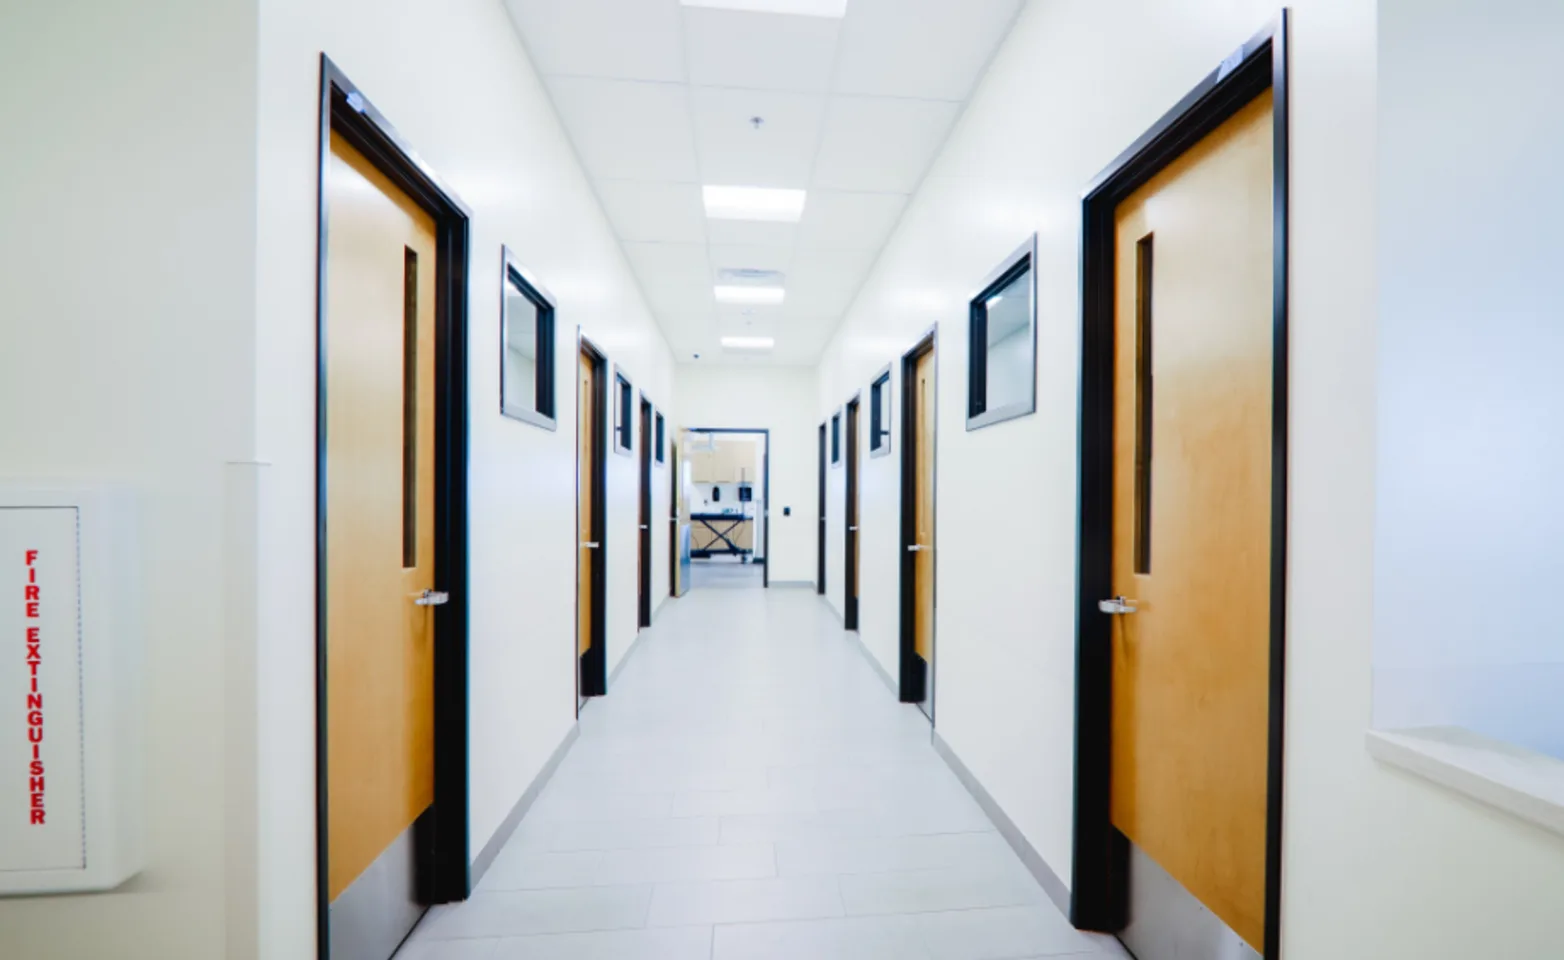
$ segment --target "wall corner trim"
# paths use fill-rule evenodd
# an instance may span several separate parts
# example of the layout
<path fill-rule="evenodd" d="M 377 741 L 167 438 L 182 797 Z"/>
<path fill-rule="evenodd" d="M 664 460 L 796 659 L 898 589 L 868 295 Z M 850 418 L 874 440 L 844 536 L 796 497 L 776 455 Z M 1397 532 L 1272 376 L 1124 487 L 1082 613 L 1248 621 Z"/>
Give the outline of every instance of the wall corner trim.
<path fill-rule="evenodd" d="M 471 867 L 472 885 L 475 889 L 498 855 L 518 827 L 580 735 L 579 723 L 574 723 L 510 812 L 473 862 Z"/>
<path fill-rule="evenodd" d="M 995 825 L 999 832 L 1064 916 L 1070 916 L 1070 892 L 1060 878 L 1026 839 L 1019 829 L 959 758 L 938 732 L 934 731 L 932 737 L 933 747 Z"/>

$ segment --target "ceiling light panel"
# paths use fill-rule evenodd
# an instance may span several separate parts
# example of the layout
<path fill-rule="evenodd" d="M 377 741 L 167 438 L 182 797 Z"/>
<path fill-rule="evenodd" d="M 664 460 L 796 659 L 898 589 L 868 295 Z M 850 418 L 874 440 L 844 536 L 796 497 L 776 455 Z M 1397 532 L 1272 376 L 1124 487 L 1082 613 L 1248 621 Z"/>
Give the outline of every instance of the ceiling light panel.
<path fill-rule="evenodd" d="M 731 186 L 716 186 L 708 185 L 703 187 L 703 198 L 707 216 L 712 219 L 796 223 L 801 219 L 807 198 L 806 190 Z"/>
<path fill-rule="evenodd" d="M 782 304 L 785 299 L 785 291 L 782 287 L 768 286 L 717 286 L 713 289 L 718 303 L 732 304 L 773 306 Z"/>
<path fill-rule="evenodd" d="M 749 12 L 787 14 L 840 19 L 845 16 L 848 0 L 681 0 L 681 6 Z"/>
<path fill-rule="evenodd" d="M 774 337 L 766 337 L 724 336 L 720 339 L 722 346 L 727 349 L 771 350 L 775 345 Z"/>

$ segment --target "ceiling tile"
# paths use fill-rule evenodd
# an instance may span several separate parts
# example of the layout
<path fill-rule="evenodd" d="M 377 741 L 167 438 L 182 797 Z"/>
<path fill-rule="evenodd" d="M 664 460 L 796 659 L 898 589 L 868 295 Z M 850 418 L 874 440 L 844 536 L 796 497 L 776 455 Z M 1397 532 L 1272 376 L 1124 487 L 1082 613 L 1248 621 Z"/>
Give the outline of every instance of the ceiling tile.
<path fill-rule="evenodd" d="M 822 93 L 828 89 L 834 64 L 838 35 L 842 21 L 836 19 L 698 8 L 684 9 L 686 55 L 689 81 L 697 86 L 728 87 Z"/>
<path fill-rule="evenodd" d="M 696 87 L 692 95 L 698 160 L 703 184 L 799 188 L 807 186 L 820 139 L 826 100 L 820 95 Z M 757 129 L 750 118 L 760 117 L 763 121 Z"/>
<path fill-rule="evenodd" d="M 505 0 L 539 74 L 680 82 L 685 79 L 682 44 L 682 20 L 677 0 Z"/>
<path fill-rule="evenodd" d="M 987 63 L 1003 40 L 1023 3 L 1019 0 L 852 0 L 843 27 L 833 91 L 840 93 L 963 101 L 970 95 Z"/>
<path fill-rule="evenodd" d="M 653 243 L 624 243 L 624 249 L 648 302 L 660 318 L 682 316 L 711 318 L 715 316 L 715 304 L 712 292 L 711 273 L 705 246 L 697 244 Z"/>
<path fill-rule="evenodd" d="M 789 247 L 793 245 L 798 232 L 797 224 L 771 222 L 708 219 L 706 223 L 706 231 L 709 242 L 718 245 L 735 245 Z"/>
<path fill-rule="evenodd" d="M 825 249 L 878 249 L 890 236 L 908 200 L 907 195 L 884 193 L 858 193 L 816 189 L 810 193 L 798 233 L 798 246 Z"/>
<path fill-rule="evenodd" d="M 846 312 L 878 254 L 878 250 L 821 250 L 801 249 L 795 253 L 792 269 L 789 274 L 787 304 L 789 310 L 800 316 L 816 315 L 839 316 Z"/>
<path fill-rule="evenodd" d="M 813 188 L 912 194 L 933 160 L 958 115 L 960 104 L 880 98 L 834 97 L 828 104 L 825 133 L 815 169 Z"/>
<path fill-rule="evenodd" d="M 790 304 L 805 313 L 821 313 L 840 316 L 846 313 L 861 284 L 862 277 L 839 276 L 826 278 L 801 279 L 790 285 L 788 299 Z"/>
<path fill-rule="evenodd" d="M 792 326 L 787 306 L 766 306 L 744 307 L 736 305 L 719 304 L 717 308 L 717 321 L 724 328 L 745 325 L 767 328 L 760 332 L 769 333 L 776 328 Z"/>
<path fill-rule="evenodd" d="M 699 181 L 687 89 L 684 85 L 556 77 L 548 81 L 561 118 L 589 174 L 594 178 L 692 183 Z"/>
<path fill-rule="evenodd" d="M 706 219 L 699 186 L 694 184 L 649 183 L 614 180 L 601 180 L 596 183 L 598 195 L 619 239 L 632 242 L 704 243 Z"/>

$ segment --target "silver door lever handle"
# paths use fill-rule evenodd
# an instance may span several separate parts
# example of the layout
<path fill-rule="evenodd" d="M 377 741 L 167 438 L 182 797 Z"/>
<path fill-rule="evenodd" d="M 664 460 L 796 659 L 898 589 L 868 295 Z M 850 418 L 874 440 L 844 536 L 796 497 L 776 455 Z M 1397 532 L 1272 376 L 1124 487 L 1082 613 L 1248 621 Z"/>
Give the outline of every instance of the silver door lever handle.
<path fill-rule="evenodd" d="M 849 532 L 856 532 L 860 529 L 856 526 L 851 526 L 847 528 Z"/>
<path fill-rule="evenodd" d="M 449 600 L 449 593 L 444 591 L 436 591 L 431 589 L 427 589 L 415 597 L 415 604 L 419 606 L 436 606 L 445 605 Z"/>
<path fill-rule="evenodd" d="M 599 542 L 581 542 L 580 547 L 588 549 L 599 549 Z"/>
<path fill-rule="evenodd" d="M 907 550 L 910 552 L 921 552 L 930 549 L 927 545 L 915 544 L 907 546 Z"/>
<path fill-rule="evenodd" d="M 1109 599 L 1099 601 L 1098 606 L 1101 612 L 1111 615 L 1123 615 L 1136 613 L 1138 606 L 1137 601 L 1120 596 Z"/>

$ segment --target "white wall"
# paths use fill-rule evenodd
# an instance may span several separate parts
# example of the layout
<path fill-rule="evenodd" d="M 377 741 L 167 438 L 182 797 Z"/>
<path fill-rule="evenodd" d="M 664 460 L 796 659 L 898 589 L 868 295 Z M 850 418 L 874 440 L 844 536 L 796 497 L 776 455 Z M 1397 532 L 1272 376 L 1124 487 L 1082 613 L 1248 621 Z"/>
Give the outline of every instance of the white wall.
<path fill-rule="evenodd" d="M 1556 594 L 1564 572 L 1564 510 L 1556 495 L 1564 462 L 1564 381 L 1557 375 L 1564 342 L 1556 280 L 1564 262 L 1564 191 L 1550 188 L 1564 144 L 1564 120 L 1552 101 L 1557 87 L 1556 53 L 1564 39 L 1564 6 L 1524 0 L 1382 0 L 1380 7 L 1380 218 L 1379 455 L 1375 607 L 1375 722 L 1381 726 L 1460 725 L 1564 757 L 1564 636 L 1531 600 Z"/>
<path fill-rule="evenodd" d="M 298 958 L 314 955 L 314 399 L 319 56 L 325 49 L 473 210 L 470 279 L 472 852 L 479 851 L 574 722 L 575 391 L 561 390 L 557 433 L 503 418 L 498 413 L 500 246 L 508 243 L 559 297 L 558 383 L 574 383 L 574 333 L 578 323 L 675 422 L 670 356 L 501 6 L 493 0 L 387 5 L 364 0 L 271 0 L 217 4 L 157 0 L 140 4 L 6 4 L 0 11 L 0 86 L 27 94 L 0 101 L 0 242 L 8 349 L 0 352 L 0 430 L 7 476 L 72 478 L 132 485 L 144 495 L 142 562 L 147 633 L 147 870 L 111 895 L 0 900 L 0 955 L 8 960 Z M 616 664 L 635 637 L 636 461 L 610 456 L 609 665 Z M 654 540 L 654 601 L 667 594 L 666 524 Z M 654 470 L 654 501 L 666 504 L 669 470 Z"/>
<path fill-rule="evenodd" d="M 260 581 L 263 810 L 260 915 L 263 956 L 280 960 L 310 955 L 313 937 L 312 846 L 312 612 L 299 598 L 310 596 L 313 474 L 314 252 L 319 54 L 324 50 L 473 210 L 470 273 L 470 574 L 472 853 L 479 852 L 574 722 L 575 520 L 575 391 L 564 386 L 557 395 L 559 429 L 552 433 L 499 415 L 501 244 L 506 245 L 557 297 L 556 383 L 575 383 L 577 325 L 656 402 L 671 411 L 671 360 L 501 4 L 490 0 L 385 5 L 368 0 L 265 0 L 260 16 L 258 458 L 267 462 Z M 636 635 L 637 458 L 608 455 L 609 557 L 608 663 L 614 666 Z M 654 543 L 653 587 L 667 593 L 665 529 Z M 666 487 L 668 470 L 653 470 L 654 482 Z"/>
<path fill-rule="evenodd" d="M 675 367 L 674 386 L 680 427 L 769 428 L 771 441 L 771 555 L 767 559 L 771 582 L 813 582 L 815 571 L 815 529 L 817 517 L 816 464 L 816 422 L 812 417 L 816 392 L 815 370 L 801 367 L 726 366 L 684 363 Z M 784 507 L 791 507 L 791 516 L 783 516 Z"/>
<path fill-rule="evenodd" d="M 0 280 L 0 332 L 0 479 L 62 479 L 128 486 L 139 494 L 142 510 L 136 571 L 145 617 L 146 871 L 111 894 L 0 900 L 0 955 L 8 959 L 210 957 L 224 955 L 227 837 L 255 808 L 232 790 L 245 779 L 225 762 L 246 750 L 243 636 L 225 629 L 227 576 L 244 568 L 226 550 L 248 505 L 244 469 L 225 465 L 250 459 L 253 407 L 250 349 L 254 326 L 254 3 L 163 0 L 155 6 L 61 1 L 0 6 Z"/>
<path fill-rule="evenodd" d="M 1258 0 L 1136 0 L 1108 5 L 1085 0 L 1039 0 L 1028 5 L 822 361 L 817 414 L 831 409 L 939 323 L 937 707 L 938 729 L 1060 877 L 1069 882 L 1072 808 L 1080 194 L 1084 185 L 1278 9 Z M 1549 956 L 1562 932 L 1555 901 L 1564 884 L 1564 843 L 1372 763 L 1362 743 L 1370 712 L 1374 495 L 1376 10 L 1364 0 L 1299 0 L 1293 5 L 1290 481 L 1288 729 L 1283 950 L 1293 960 Z M 965 299 L 987 273 L 1034 229 L 1040 233 L 1038 414 L 971 433 L 964 431 Z M 899 457 L 865 464 L 863 639 L 893 674 L 897 544 L 893 526 Z M 1005 514 L 1000 536 L 992 523 L 996 506 Z"/>

